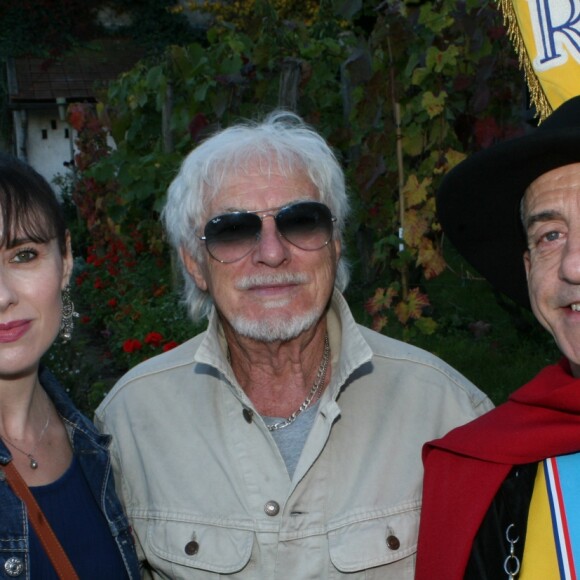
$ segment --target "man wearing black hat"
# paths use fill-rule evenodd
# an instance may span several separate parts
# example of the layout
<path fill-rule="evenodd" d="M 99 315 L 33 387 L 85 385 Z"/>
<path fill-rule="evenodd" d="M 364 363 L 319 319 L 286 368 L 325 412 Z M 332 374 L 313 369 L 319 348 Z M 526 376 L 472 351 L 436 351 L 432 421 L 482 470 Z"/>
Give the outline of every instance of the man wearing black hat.
<path fill-rule="evenodd" d="M 516 578 L 523 580 L 576 577 L 580 570 L 580 122 L 580 96 L 567 101 L 531 134 L 489 148 L 462 162 L 447 175 L 437 196 L 439 219 L 449 239 L 462 254 L 497 289 L 531 309 L 541 324 L 552 334 L 563 356 L 559 363 L 545 368 L 530 382 L 511 395 L 505 404 L 467 425 L 451 431 L 446 437 L 429 443 L 424 448 L 425 475 L 416 580 L 435 580 Z"/>

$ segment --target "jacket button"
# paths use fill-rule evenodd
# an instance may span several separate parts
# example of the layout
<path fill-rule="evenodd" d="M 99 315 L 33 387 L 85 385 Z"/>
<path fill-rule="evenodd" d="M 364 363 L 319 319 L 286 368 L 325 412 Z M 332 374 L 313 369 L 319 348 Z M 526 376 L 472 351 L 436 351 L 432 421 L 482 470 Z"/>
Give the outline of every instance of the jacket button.
<path fill-rule="evenodd" d="M 265 504 L 264 509 L 265 513 L 269 516 L 275 516 L 279 513 L 280 509 L 280 507 L 278 503 L 272 500 L 273 501 L 269 501 Z"/>
<path fill-rule="evenodd" d="M 199 543 L 196 541 L 191 541 L 186 544 L 185 549 L 185 553 L 190 556 L 192 556 L 198 553 L 199 549 Z"/>
<path fill-rule="evenodd" d="M 395 535 L 391 535 L 387 537 L 386 542 L 389 549 L 394 550 L 398 550 L 400 547 L 400 541 Z"/>
<path fill-rule="evenodd" d="M 253 412 L 251 409 L 245 408 L 243 410 L 243 416 L 245 420 L 248 424 L 251 424 L 253 419 Z"/>
<path fill-rule="evenodd" d="M 11 577 L 16 577 L 22 574 L 24 570 L 24 565 L 21 559 L 16 557 L 11 557 L 4 563 L 4 568 L 7 575 Z"/>

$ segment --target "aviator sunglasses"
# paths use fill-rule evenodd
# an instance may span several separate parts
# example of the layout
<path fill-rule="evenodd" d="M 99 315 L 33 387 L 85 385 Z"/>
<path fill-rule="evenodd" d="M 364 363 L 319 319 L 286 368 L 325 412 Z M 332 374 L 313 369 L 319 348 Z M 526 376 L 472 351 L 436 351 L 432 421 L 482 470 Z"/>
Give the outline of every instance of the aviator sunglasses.
<path fill-rule="evenodd" d="M 334 217 L 328 207 L 322 203 L 314 201 L 301 201 L 283 207 L 276 211 L 254 211 L 225 213 L 214 217 L 205 224 L 204 235 L 199 238 L 204 241 L 211 257 L 222 263 L 233 263 L 247 256 L 259 243 L 263 220 L 268 217 L 273 217 L 279 233 L 284 239 L 302 250 L 313 251 L 321 249 L 328 244 L 332 237 Z"/>

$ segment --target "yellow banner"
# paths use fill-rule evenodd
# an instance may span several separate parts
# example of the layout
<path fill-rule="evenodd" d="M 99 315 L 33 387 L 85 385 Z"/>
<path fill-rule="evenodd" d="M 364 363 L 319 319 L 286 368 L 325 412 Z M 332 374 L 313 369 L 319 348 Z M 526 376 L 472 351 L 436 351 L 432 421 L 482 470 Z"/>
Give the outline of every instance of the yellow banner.
<path fill-rule="evenodd" d="M 580 95 L 580 0 L 498 0 L 508 29 L 508 33 L 517 53 L 527 81 L 533 103 L 541 120 L 545 119 L 560 104 L 574 96 Z"/>

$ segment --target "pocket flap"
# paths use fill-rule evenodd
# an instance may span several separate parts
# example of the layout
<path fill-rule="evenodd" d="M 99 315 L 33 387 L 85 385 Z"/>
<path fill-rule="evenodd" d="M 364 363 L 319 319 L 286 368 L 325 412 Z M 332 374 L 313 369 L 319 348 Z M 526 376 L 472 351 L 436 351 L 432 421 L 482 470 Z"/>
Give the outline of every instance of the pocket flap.
<path fill-rule="evenodd" d="M 253 543 L 253 532 L 251 531 L 192 522 L 169 520 L 157 520 L 150 522 L 148 529 L 148 543 L 153 553 L 159 557 L 173 563 L 216 573 L 226 574 L 236 572 L 244 568 L 250 559 Z"/>
<path fill-rule="evenodd" d="M 359 521 L 339 527 L 329 533 L 329 543 L 330 557 L 334 566 L 343 573 L 355 572 L 391 563 L 416 553 L 417 544 L 420 509 L 412 509 L 403 512 Z"/>

